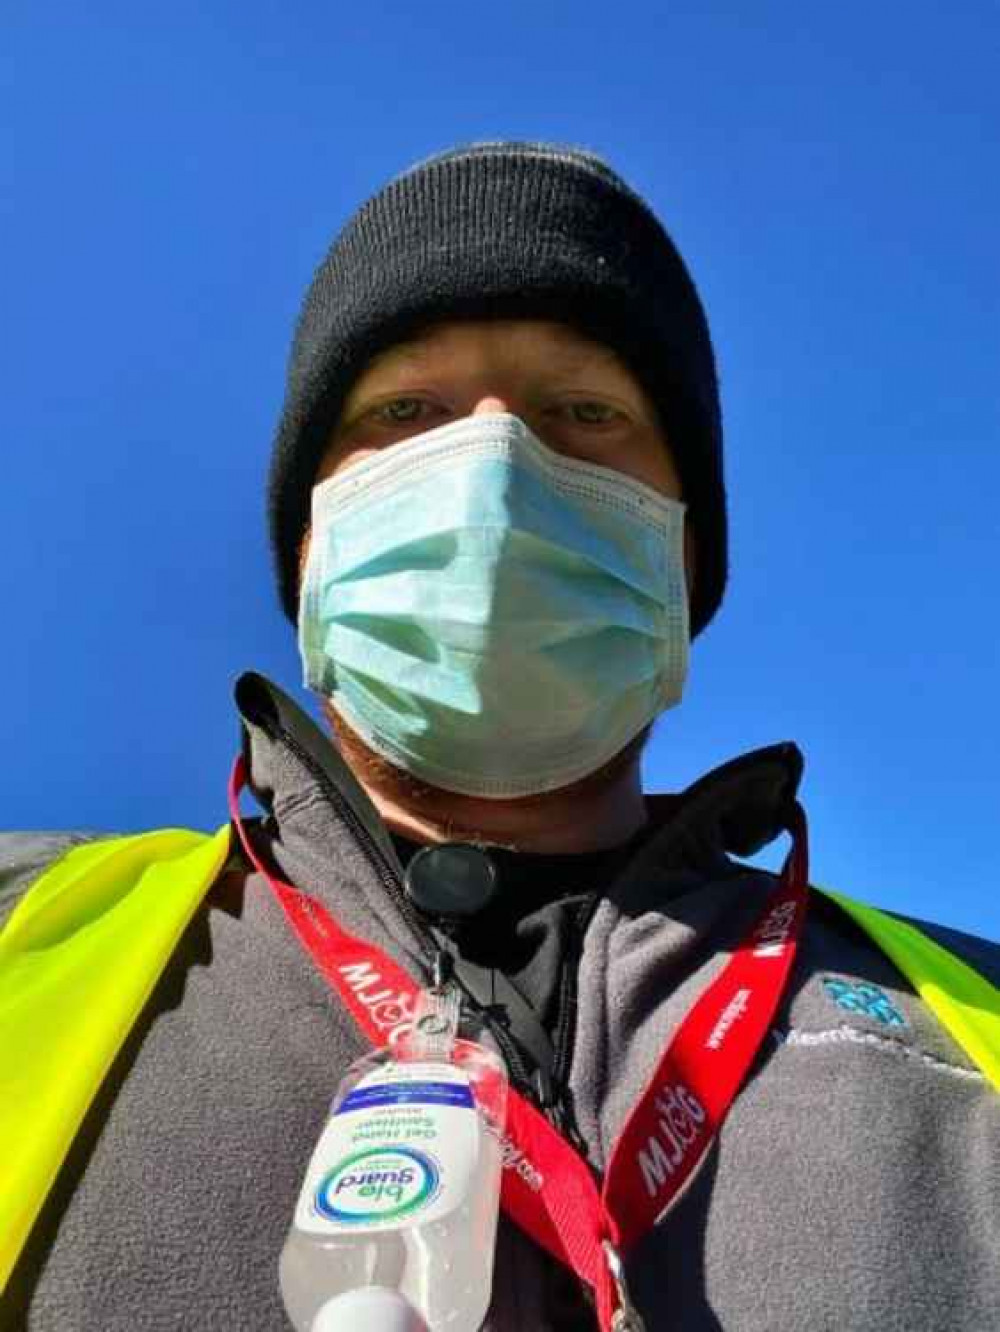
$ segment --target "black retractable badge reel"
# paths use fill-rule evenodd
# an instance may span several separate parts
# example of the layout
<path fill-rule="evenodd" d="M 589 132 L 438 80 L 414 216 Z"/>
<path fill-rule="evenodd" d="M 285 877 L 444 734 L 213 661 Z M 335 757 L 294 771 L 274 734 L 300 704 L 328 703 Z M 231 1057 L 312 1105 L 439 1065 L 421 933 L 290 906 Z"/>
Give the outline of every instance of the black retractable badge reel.
<path fill-rule="evenodd" d="M 473 844 L 454 843 L 424 847 L 411 859 L 405 878 L 405 888 L 410 899 L 419 910 L 430 917 L 437 917 L 444 926 L 473 917 L 488 906 L 497 895 L 499 884 L 497 869 L 487 853 Z"/>

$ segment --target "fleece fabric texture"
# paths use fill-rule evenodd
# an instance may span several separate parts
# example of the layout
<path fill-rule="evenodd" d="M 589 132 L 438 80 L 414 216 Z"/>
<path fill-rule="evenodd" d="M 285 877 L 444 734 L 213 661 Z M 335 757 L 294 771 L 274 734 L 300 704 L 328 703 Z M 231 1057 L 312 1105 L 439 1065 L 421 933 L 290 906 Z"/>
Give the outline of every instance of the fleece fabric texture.
<path fill-rule="evenodd" d="M 882 955 L 833 906 L 812 910 L 791 985 L 771 1037 L 698 1178 L 680 1204 L 628 1256 L 629 1279 L 650 1332 L 801 1332 L 802 1328 L 875 1332 L 978 1332 L 1000 1325 L 1000 1100 Z M 93 1108 L 0 1304 L 0 1328 L 36 1332 L 163 1332 L 204 1328 L 278 1332 L 288 1326 L 277 1289 L 277 1260 L 306 1163 L 338 1080 L 364 1043 L 291 934 L 264 880 L 234 860 L 189 929 Z M 568 1101 L 593 1163 L 600 1168 L 665 1042 L 759 908 L 772 880 L 726 856 L 721 830 L 768 818 L 760 797 L 776 758 L 771 750 L 682 800 L 605 890 L 582 944 Z M 366 845 L 369 836 L 393 856 L 392 843 L 325 738 L 261 677 L 245 677 L 240 692 L 252 786 L 268 813 L 255 838 L 292 882 L 323 899 L 342 921 L 419 974 L 426 962 L 420 935 L 387 888 Z M 566 1325 L 548 1261 L 512 1225 L 501 1222 L 489 1332 L 560 1332 Z M 62 845 L 29 834 L 0 838 L 0 896 L 24 889 Z M 950 932 L 942 940 L 999 982 L 1000 948 Z"/>

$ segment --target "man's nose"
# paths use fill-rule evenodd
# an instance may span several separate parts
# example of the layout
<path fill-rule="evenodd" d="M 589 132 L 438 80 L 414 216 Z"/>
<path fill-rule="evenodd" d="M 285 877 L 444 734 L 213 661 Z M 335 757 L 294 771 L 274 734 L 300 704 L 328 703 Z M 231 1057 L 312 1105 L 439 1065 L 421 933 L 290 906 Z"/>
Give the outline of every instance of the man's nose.
<path fill-rule="evenodd" d="M 517 414 L 509 399 L 492 394 L 479 397 L 469 414 L 474 415 L 492 413 L 502 413 Z"/>

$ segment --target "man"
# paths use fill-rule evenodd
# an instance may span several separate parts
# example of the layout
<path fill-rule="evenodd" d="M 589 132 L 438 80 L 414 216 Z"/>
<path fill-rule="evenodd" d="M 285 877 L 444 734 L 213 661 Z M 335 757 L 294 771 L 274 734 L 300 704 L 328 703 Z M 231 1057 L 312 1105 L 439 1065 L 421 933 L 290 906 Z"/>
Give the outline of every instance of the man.
<path fill-rule="evenodd" d="M 689 640 L 708 624 L 723 598 L 727 560 L 720 417 L 712 347 L 700 302 L 680 256 L 643 202 L 598 158 L 541 144 L 483 144 L 441 155 L 395 179 L 350 221 L 317 273 L 298 325 L 271 475 L 269 513 L 283 606 L 298 630 L 307 683 L 322 698 L 329 736 L 262 676 L 245 674 L 236 687 L 248 781 L 266 816 L 211 861 L 211 888 L 174 931 L 154 990 L 112 1049 L 93 1101 L 52 1170 L 0 1305 L 0 1324 L 38 1329 L 284 1328 L 276 1265 L 311 1150 L 345 1067 L 367 1049 L 363 1021 L 395 1032 L 400 1006 L 356 967 L 338 991 L 285 921 L 268 879 L 307 894 L 344 931 L 424 984 L 450 976 L 503 1049 L 515 1091 L 607 1187 L 607 1220 L 586 1262 L 568 1252 L 590 1204 L 563 1205 L 549 1233 L 542 1221 L 571 1166 L 548 1168 L 515 1133 L 506 1161 L 535 1201 L 500 1217 L 489 1329 L 559 1329 L 611 1326 L 755 1332 L 808 1328 L 981 1330 L 1000 1324 L 1000 1098 L 990 1083 L 991 1058 L 951 1034 L 860 919 L 824 895 L 795 897 L 797 860 L 782 881 L 736 861 L 790 828 L 805 852 L 795 801 L 802 759 L 789 743 L 739 758 L 676 797 L 643 797 L 639 781 L 641 747 L 656 716 L 681 698 Z M 70 940 L 75 946 L 148 886 L 149 928 L 187 846 L 147 853 L 141 873 L 103 859 L 100 893 L 81 837 L 24 835 L 0 841 L 0 889 L 14 913 L 8 955 L 26 967 Z M 55 892 L 76 873 L 95 904 L 78 928 L 41 923 L 24 943 L 32 891 Z M 727 1097 L 704 1068 L 755 1021 L 758 970 L 772 1004 Z M 981 940 L 932 930 L 967 965 L 985 1010 L 1000 976 L 1000 951 Z M 699 1043 L 684 1038 L 733 958 L 756 972 L 710 1019 Z M 128 949 L 110 933 L 105 973 L 115 981 Z M 652 1115 L 634 1151 L 614 1150 L 643 1112 Z M 84 1021 L 86 1003 L 62 1007 L 60 1022 Z"/>

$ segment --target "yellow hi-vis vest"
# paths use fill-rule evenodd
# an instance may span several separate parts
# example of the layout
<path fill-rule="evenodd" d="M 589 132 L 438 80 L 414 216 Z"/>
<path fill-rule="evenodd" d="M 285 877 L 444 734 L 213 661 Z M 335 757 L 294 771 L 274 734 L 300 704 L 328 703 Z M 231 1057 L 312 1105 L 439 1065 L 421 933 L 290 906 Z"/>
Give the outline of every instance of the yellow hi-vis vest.
<path fill-rule="evenodd" d="M 193 915 L 229 857 L 230 829 L 228 824 L 213 835 L 183 830 L 164 830 L 98 841 L 73 848 L 44 872 L 14 910 L 0 936 L 0 1287 L 2 1291 L 86 1112 Z M 826 892 L 891 959 L 993 1086 L 1000 1091 L 1000 991 L 973 969 L 911 925 L 838 894 Z"/>

